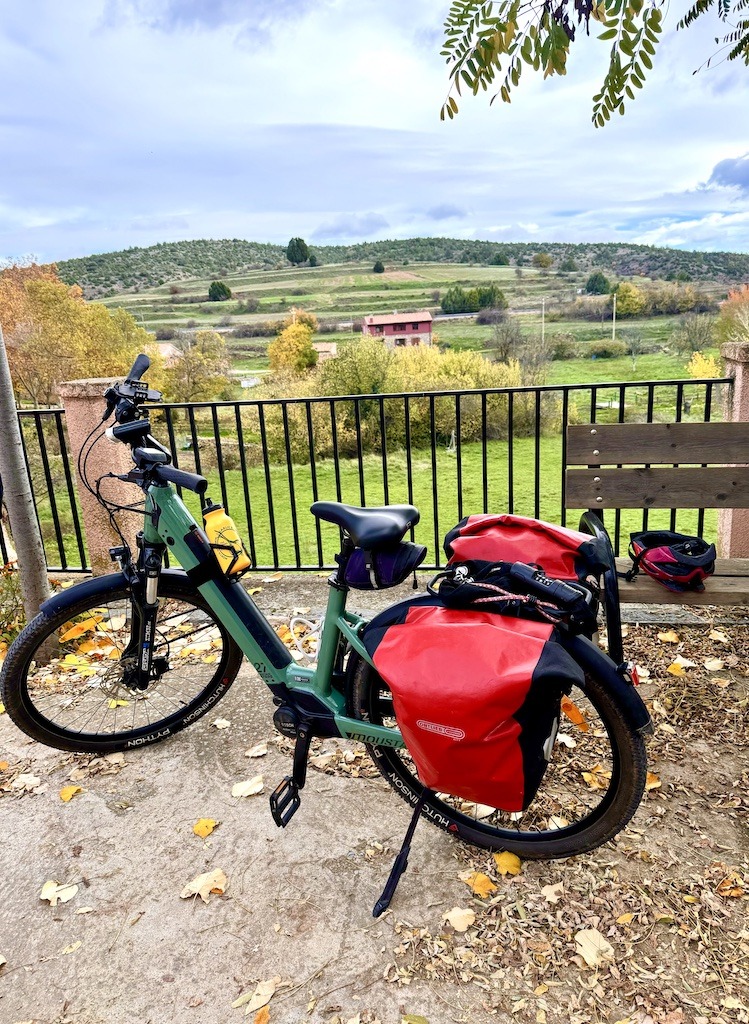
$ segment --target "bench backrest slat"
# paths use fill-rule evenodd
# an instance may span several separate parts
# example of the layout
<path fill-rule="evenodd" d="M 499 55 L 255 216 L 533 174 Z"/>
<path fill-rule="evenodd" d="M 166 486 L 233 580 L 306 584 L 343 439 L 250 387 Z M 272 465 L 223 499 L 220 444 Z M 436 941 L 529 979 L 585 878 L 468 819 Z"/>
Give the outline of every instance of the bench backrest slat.
<path fill-rule="evenodd" d="M 687 509 L 710 508 L 749 508 L 749 469 L 745 467 L 701 467 L 684 468 L 660 467 L 649 469 L 568 469 L 566 476 L 565 504 L 567 508 L 590 509 L 620 508 L 624 509 L 641 508 L 683 508 Z"/>
<path fill-rule="evenodd" d="M 749 423 L 703 423 L 640 423 L 572 425 L 568 428 L 567 465 L 572 466 L 655 464 L 734 464 L 749 463 Z"/>

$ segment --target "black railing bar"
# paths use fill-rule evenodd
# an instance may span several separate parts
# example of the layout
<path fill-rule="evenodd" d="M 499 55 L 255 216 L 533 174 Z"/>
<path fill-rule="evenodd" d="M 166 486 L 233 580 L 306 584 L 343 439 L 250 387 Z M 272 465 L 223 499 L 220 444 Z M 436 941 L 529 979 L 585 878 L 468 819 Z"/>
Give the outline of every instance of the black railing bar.
<path fill-rule="evenodd" d="M 353 401 L 356 439 L 356 449 L 358 465 L 358 469 L 360 496 L 360 502 L 362 507 L 366 506 L 365 486 L 364 477 L 363 457 L 360 404 L 358 399 Z"/>
<path fill-rule="evenodd" d="M 297 565 L 301 563 L 301 558 L 296 508 L 296 502 L 290 438 L 289 431 L 288 408 L 283 405 L 282 414 L 287 472 L 293 540 L 295 555 Z"/>
<path fill-rule="evenodd" d="M 566 475 L 567 453 L 567 434 L 569 410 L 569 395 L 565 390 L 562 397 L 562 420 L 561 424 L 562 438 L 561 479 L 561 525 L 566 527 L 567 523 L 566 494 Z"/>
<path fill-rule="evenodd" d="M 508 490 L 507 509 L 510 514 L 514 514 L 514 421 L 514 396 L 512 392 L 508 393 L 508 425 L 507 448 L 508 472 Z"/>
<path fill-rule="evenodd" d="M 383 487 L 384 505 L 389 504 L 389 486 L 388 475 L 387 452 L 387 440 L 384 403 L 383 397 L 379 402 L 380 437 L 381 453 L 381 458 L 383 481 Z"/>
<path fill-rule="evenodd" d="M 338 447 L 337 428 L 335 412 L 335 404 L 333 400 L 329 401 L 331 425 L 331 436 L 332 450 L 334 454 L 333 463 L 334 461 L 334 470 L 336 489 L 336 500 L 341 503 L 342 497 L 340 463 L 340 459 L 334 455 L 338 452 Z"/>
<path fill-rule="evenodd" d="M 62 572 L 67 568 L 67 560 L 57 506 L 55 489 L 52 478 L 48 455 L 43 432 L 42 422 L 40 416 L 35 416 L 34 420 L 38 444 L 41 451 L 42 464 L 47 490 L 55 535 L 61 562 Z"/>
<path fill-rule="evenodd" d="M 200 475 L 201 473 L 201 464 L 197 432 L 193 406 L 187 406 L 188 418 L 190 429 L 192 449 L 195 466 L 195 472 Z"/>
<path fill-rule="evenodd" d="M 244 430 L 242 422 L 240 409 L 236 408 L 235 413 L 242 479 L 250 557 L 254 566 L 257 560 L 255 545 L 253 521 L 244 440 Z"/>
<path fill-rule="evenodd" d="M 318 501 L 318 489 L 317 474 L 314 443 L 314 432 L 311 411 L 309 404 L 306 408 L 306 422 L 309 447 L 311 480 L 313 502 Z M 323 557 L 322 538 L 319 517 L 314 517 L 319 566 L 322 569 L 324 556 Z"/>
<path fill-rule="evenodd" d="M 487 417 L 487 398 L 486 394 L 482 394 L 481 401 L 482 443 L 482 510 L 484 514 L 488 514 L 488 455 L 487 432 L 488 428 Z"/>
<path fill-rule="evenodd" d="M 712 407 L 713 386 L 710 383 L 705 390 L 705 397 L 703 413 L 703 418 L 704 422 L 710 422 Z M 705 509 L 699 509 L 697 523 L 697 535 L 703 538 L 704 530 L 704 525 Z"/>
<path fill-rule="evenodd" d="M 265 456 L 263 460 L 266 488 L 268 511 L 274 566 L 278 566 L 278 552 L 273 502 L 272 485 L 270 470 L 270 465 L 267 455 L 267 436 L 264 409 L 258 409 L 261 444 Z"/>
<path fill-rule="evenodd" d="M 540 448 L 541 440 L 541 392 L 540 388 L 535 391 L 534 408 L 534 428 L 535 432 L 534 441 L 534 516 L 536 519 L 540 518 L 540 470 L 541 452 Z"/>
<path fill-rule="evenodd" d="M 75 533 L 82 569 L 87 569 L 87 561 L 80 520 L 78 513 L 76 497 L 76 491 L 70 466 L 67 445 L 62 422 L 62 414 L 57 414 L 55 418 L 62 462 Z"/>
<path fill-rule="evenodd" d="M 676 388 L 676 401 L 675 422 L 681 422 L 682 418 L 682 414 L 684 397 L 684 388 L 683 384 L 678 384 Z M 670 530 L 675 532 L 677 523 L 677 513 L 676 509 L 670 509 Z M 674 463 L 674 468 L 678 468 L 678 463 Z"/>
<path fill-rule="evenodd" d="M 410 410 L 410 397 L 407 395 L 404 402 L 404 422 L 405 430 L 404 434 L 405 442 L 408 504 L 414 505 L 411 439 Z M 413 542 L 416 531 L 413 526 L 410 529 L 410 537 Z"/>
<path fill-rule="evenodd" d="M 434 527 L 435 561 L 439 562 L 440 539 L 439 528 L 439 510 L 437 480 L 436 435 L 435 398 L 431 397 L 429 400 L 430 422 L 431 459 L 432 479 L 433 526 Z"/>
<path fill-rule="evenodd" d="M 455 399 L 456 467 L 457 503 L 458 521 L 463 520 L 463 497 L 462 474 L 461 433 L 462 433 L 461 410 L 461 397 L 459 393 Z"/>
<path fill-rule="evenodd" d="M 573 384 L 530 385 L 512 388 L 466 389 L 454 389 L 439 391 L 421 391 L 390 393 L 376 393 L 330 396 L 311 396 L 298 398 L 241 400 L 237 401 L 162 403 L 144 407 L 157 409 L 164 408 L 223 408 L 254 406 L 267 406 L 338 401 L 377 401 L 381 399 L 396 399 L 405 397 L 426 399 L 462 395 L 505 395 L 511 393 L 532 393 L 538 390 L 543 392 L 576 391 L 586 391 L 593 387 L 604 389 L 624 387 L 628 389 L 636 389 L 652 384 L 659 386 L 682 384 L 731 384 L 731 378 L 727 378 L 681 379 L 672 379 L 655 381 L 601 382 Z M 19 411 L 19 415 L 23 415 L 29 410 Z M 44 413 L 52 412 L 56 410 L 40 410 Z"/>
<path fill-rule="evenodd" d="M 223 455 L 217 411 L 215 407 L 212 410 L 212 419 L 217 461 L 217 467 L 219 478 L 222 501 L 224 508 L 229 515 L 230 513 L 223 461 Z"/>
<path fill-rule="evenodd" d="M 621 537 L 621 510 L 617 508 L 615 511 L 614 550 L 619 552 Z M 618 411 L 618 415 L 617 419 L 619 423 L 625 423 L 625 392 L 623 388 L 619 388 Z M 621 464 L 616 468 L 622 468 Z"/>
<path fill-rule="evenodd" d="M 648 382 L 647 388 L 646 423 L 653 423 L 655 391 L 655 382 Z M 649 513 L 649 508 L 644 508 L 642 518 L 642 530 L 646 531 L 648 527 Z"/>

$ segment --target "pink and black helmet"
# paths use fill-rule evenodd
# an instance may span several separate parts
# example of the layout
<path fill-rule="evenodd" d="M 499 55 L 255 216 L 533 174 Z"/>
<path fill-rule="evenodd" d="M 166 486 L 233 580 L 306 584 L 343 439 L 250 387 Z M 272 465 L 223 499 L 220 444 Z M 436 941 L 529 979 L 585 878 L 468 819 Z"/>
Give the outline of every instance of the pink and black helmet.
<path fill-rule="evenodd" d="M 630 534 L 629 556 L 633 559 L 633 567 L 623 577 L 632 582 L 640 569 L 672 591 L 679 592 L 690 590 L 703 591 L 705 579 L 715 571 L 716 547 L 699 538 L 668 531 L 648 531 Z"/>

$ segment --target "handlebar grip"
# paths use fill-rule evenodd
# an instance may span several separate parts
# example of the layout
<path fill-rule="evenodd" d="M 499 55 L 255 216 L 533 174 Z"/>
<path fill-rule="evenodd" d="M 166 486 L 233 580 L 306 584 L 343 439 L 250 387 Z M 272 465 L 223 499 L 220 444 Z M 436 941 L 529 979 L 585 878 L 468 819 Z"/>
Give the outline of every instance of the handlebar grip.
<path fill-rule="evenodd" d="M 208 485 L 208 481 L 203 477 L 199 475 L 186 472 L 173 467 L 164 465 L 154 467 L 152 471 L 154 477 L 164 483 L 172 483 L 178 486 L 192 491 L 202 496 L 206 492 Z"/>
<path fill-rule="evenodd" d="M 548 577 L 542 571 L 535 569 L 525 563 L 515 562 L 510 569 L 510 575 L 515 578 L 521 580 L 535 593 L 546 597 L 560 605 L 569 607 L 584 599 L 583 592 L 563 581 Z"/>
<path fill-rule="evenodd" d="M 136 380 L 140 380 L 145 372 L 148 370 L 151 364 L 149 357 L 145 354 L 142 353 L 137 356 L 131 369 L 126 378 L 129 381 Z"/>

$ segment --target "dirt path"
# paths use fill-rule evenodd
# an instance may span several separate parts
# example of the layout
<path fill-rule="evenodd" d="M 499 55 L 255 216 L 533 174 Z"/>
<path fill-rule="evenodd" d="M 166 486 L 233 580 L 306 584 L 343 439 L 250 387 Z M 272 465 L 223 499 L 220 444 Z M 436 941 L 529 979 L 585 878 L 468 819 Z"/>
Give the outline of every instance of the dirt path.
<path fill-rule="evenodd" d="M 251 669 L 245 669 L 217 712 L 232 724 L 221 731 L 205 720 L 157 747 L 108 760 L 69 756 L 28 741 L 0 715 L 2 841 L 0 852 L 0 1004 L 1 1024 L 169 1024 L 173 1022 L 311 1024 L 489 1021 L 731 1024 L 749 1020 L 749 893 L 747 648 L 745 624 L 718 624 L 725 641 L 708 638 L 713 624 L 677 627 L 675 641 L 657 639 L 664 626 L 630 627 L 629 648 L 651 675 L 643 688 L 658 727 L 650 751 L 654 784 L 630 827 L 614 842 L 586 857 L 551 864 L 525 863 L 519 876 L 502 876 L 492 858 L 469 850 L 431 827 L 419 825 L 411 859 L 391 912 L 375 922 L 370 915 L 408 820 L 408 809 L 370 769 L 359 749 L 326 742 L 294 822 L 283 832 L 270 819 L 266 795 L 289 769 L 288 755 L 272 736 L 269 696 Z M 179 896 L 191 878 L 220 867 L 228 879 L 224 895 L 210 895 L 208 904 Z M 592 928 L 602 935 L 613 951 L 595 967 L 585 962 L 575 936 Z M 280 979 L 265 1016 L 232 1003 L 274 977 Z M 79 887 L 70 901 L 52 907 L 38 896 L 49 879 Z M 231 797 L 232 784 L 262 773 L 266 792 L 243 800 Z M 462 934 L 445 924 L 444 914 L 455 906 L 473 910 L 476 923 Z M 483 900 L 460 878 L 473 870 L 485 873 L 495 887 Z M 268 585 L 260 597 L 269 610 L 291 607 L 288 593 Z M 322 580 L 293 589 L 294 603 L 315 605 Z M 200 817 L 221 821 L 209 838 L 197 838 L 192 827 Z M 667 670 L 677 655 L 695 663 L 678 676 Z M 267 739 L 268 754 L 248 759 L 247 748 Z M 58 792 L 72 783 L 82 788 L 66 805 Z M 22 791 L 18 776 L 35 776 L 39 783 Z M 707 670 L 704 661 L 722 659 L 721 670 Z"/>

